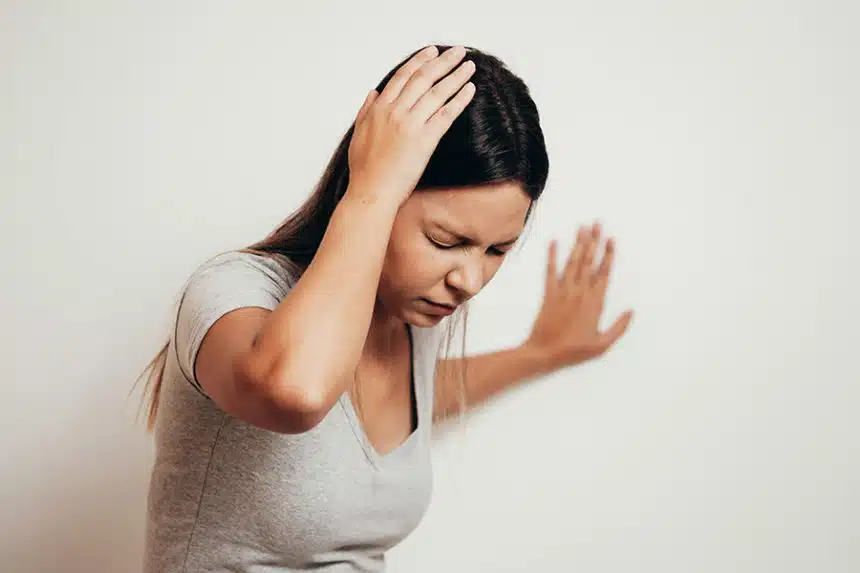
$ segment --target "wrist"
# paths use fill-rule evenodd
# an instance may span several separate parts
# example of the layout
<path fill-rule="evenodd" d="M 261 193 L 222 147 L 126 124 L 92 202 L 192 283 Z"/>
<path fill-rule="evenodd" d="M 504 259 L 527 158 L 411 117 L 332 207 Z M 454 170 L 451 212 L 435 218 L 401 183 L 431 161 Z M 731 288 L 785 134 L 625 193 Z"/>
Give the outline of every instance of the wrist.
<path fill-rule="evenodd" d="M 401 194 L 381 186 L 355 179 L 350 181 L 344 194 L 343 200 L 347 200 L 352 204 L 361 205 L 386 211 L 396 213 L 399 209 L 405 199 Z"/>
<path fill-rule="evenodd" d="M 536 373 L 541 375 L 551 373 L 559 368 L 559 358 L 554 350 L 544 344 L 527 339 L 526 341 L 521 344 L 519 348 L 522 353 L 527 356 L 529 361 L 535 365 Z"/>

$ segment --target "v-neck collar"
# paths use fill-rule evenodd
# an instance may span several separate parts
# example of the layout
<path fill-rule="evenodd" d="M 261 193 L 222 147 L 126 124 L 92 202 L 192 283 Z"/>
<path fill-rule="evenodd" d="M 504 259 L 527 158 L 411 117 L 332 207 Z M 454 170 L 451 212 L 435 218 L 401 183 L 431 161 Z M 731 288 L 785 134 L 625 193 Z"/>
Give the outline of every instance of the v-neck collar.
<path fill-rule="evenodd" d="M 391 450 L 384 454 L 378 452 L 368 437 L 361 422 L 348 391 L 344 392 L 339 401 L 344 411 L 356 438 L 372 466 L 377 469 L 397 458 L 412 447 L 424 425 L 424 414 L 423 393 L 419 385 L 420 369 L 416 368 L 416 359 L 415 338 L 412 326 L 407 323 L 407 334 L 409 342 L 410 364 L 410 426 L 412 425 L 413 413 L 413 407 L 416 414 L 417 423 L 405 440 Z"/>

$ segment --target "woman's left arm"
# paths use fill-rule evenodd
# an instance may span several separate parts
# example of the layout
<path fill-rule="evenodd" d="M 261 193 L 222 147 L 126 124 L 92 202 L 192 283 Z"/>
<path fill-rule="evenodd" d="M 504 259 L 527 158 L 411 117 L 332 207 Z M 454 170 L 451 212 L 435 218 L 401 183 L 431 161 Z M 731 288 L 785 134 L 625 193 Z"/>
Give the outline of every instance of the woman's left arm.
<path fill-rule="evenodd" d="M 586 362 L 604 354 L 625 333 L 632 317 L 632 310 L 623 312 L 608 329 L 601 331 L 599 325 L 615 252 L 614 239 L 608 238 L 600 265 L 593 263 L 601 238 L 600 224 L 580 228 L 576 242 L 560 275 L 556 266 L 557 244 L 554 240 L 550 245 L 543 303 L 530 333 L 525 342 L 514 348 L 486 354 L 437 361 L 434 420 L 440 421 L 457 412 L 461 401 L 457 380 L 461 369 L 465 366 L 465 409 L 471 408 L 511 387 L 562 368 Z"/>

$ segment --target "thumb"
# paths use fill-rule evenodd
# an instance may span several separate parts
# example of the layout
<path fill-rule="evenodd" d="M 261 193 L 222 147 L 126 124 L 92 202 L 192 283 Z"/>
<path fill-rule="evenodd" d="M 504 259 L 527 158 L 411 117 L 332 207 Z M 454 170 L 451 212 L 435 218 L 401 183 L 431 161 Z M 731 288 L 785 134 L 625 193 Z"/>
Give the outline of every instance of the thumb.
<path fill-rule="evenodd" d="M 599 345 L 601 352 L 605 352 L 607 350 L 624 334 L 628 327 L 633 316 L 633 312 L 628 310 L 618 317 L 612 325 L 605 331 L 599 335 Z"/>
<path fill-rule="evenodd" d="M 369 91 L 364 102 L 357 115 L 355 123 L 357 124 L 361 122 L 366 114 L 369 108 L 375 100 L 378 94 L 377 95 L 376 89 Z"/>

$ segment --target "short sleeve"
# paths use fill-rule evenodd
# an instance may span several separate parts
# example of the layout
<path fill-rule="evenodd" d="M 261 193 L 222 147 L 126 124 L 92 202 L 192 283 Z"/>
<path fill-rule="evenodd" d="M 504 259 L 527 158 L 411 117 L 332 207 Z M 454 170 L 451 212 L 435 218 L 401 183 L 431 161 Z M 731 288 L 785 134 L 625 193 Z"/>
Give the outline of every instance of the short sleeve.
<path fill-rule="evenodd" d="M 174 347 L 180 369 L 187 380 L 201 393 L 205 393 L 196 378 L 194 365 L 202 341 L 211 326 L 224 315 L 239 308 L 256 307 L 274 310 L 293 285 L 294 281 L 277 261 L 267 257 L 241 252 L 230 252 L 215 257 L 196 270 L 187 283 L 181 297 L 177 313 L 174 334 Z"/>

